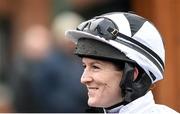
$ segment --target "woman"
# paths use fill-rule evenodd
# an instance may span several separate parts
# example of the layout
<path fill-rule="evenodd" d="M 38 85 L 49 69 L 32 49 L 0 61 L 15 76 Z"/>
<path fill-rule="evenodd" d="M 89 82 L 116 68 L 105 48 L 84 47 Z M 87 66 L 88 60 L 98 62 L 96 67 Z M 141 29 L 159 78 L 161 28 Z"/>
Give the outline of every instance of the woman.
<path fill-rule="evenodd" d="M 121 113 L 119 114 L 130 113 L 142 114 L 153 113 L 157 114 L 162 113 L 178 113 L 167 106 L 155 104 L 152 93 L 150 89 L 151 85 L 160 80 L 163 79 L 165 52 L 163 42 L 159 32 L 157 30 L 151 23 L 142 17 L 134 14 L 128 13 L 117 12 L 115 13 L 110 13 L 99 16 L 82 23 L 77 27 L 77 30 L 70 30 L 66 32 L 66 35 L 73 41 L 77 44 L 76 48 L 75 53 L 82 58 L 84 69 L 81 80 L 82 83 L 85 84 L 88 90 L 88 105 L 92 107 L 96 107 L 103 108 L 105 113 Z"/>

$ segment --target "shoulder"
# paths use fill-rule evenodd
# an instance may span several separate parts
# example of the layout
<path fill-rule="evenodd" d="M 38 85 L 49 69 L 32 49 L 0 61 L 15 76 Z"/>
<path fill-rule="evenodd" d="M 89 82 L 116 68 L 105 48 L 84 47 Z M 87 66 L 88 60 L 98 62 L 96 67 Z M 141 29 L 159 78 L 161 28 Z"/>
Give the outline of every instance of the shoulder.
<path fill-rule="evenodd" d="M 180 114 L 180 113 L 177 112 L 171 108 L 167 106 L 158 104 L 154 104 L 153 106 L 149 107 L 148 107 L 147 111 L 146 109 L 144 113 L 149 114 Z"/>

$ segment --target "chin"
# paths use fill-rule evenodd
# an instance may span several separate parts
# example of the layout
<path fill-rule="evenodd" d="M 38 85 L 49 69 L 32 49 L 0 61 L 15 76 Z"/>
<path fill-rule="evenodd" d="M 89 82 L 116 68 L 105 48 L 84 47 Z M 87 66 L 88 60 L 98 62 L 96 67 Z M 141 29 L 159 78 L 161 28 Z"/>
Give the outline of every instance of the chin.
<path fill-rule="evenodd" d="M 94 98 L 89 98 L 88 101 L 88 105 L 92 107 L 104 107 L 104 105 L 99 102 L 101 101 L 97 100 L 93 99 Z"/>
<path fill-rule="evenodd" d="M 92 107 L 99 107 L 99 106 L 98 102 L 94 99 L 93 98 L 89 98 L 88 101 L 88 105 Z"/>

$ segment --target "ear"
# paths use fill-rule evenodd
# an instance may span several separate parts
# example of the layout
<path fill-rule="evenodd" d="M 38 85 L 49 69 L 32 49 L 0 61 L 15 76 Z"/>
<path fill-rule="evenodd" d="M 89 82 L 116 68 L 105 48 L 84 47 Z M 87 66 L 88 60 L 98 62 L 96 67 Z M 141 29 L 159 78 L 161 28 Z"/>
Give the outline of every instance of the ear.
<path fill-rule="evenodd" d="M 133 81 L 136 80 L 139 74 L 139 71 L 137 67 L 134 67 L 134 77 Z"/>

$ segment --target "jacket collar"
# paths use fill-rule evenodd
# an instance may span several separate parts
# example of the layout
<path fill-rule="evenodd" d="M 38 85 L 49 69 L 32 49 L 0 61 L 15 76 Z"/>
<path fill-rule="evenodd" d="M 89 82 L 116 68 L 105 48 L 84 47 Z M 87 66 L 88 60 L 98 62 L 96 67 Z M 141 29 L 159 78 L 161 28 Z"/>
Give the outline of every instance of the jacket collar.
<path fill-rule="evenodd" d="M 138 111 L 138 110 L 143 108 L 146 107 L 150 106 L 154 104 L 155 104 L 155 102 L 153 96 L 152 91 L 150 91 L 143 96 L 139 98 L 128 104 L 123 107 L 122 108 L 119 112 L 119 113 L 122 112 L 120 113 L 125 112 L 133 113 L 134 111 L 134 113 Z M 143 111 L 142 109 L 141 111 Z"/>
<path fill-rule="evenodd" d="M 144 111 L 139 109 L 146 109 L 143 107 L 148 107 L 154 104 L 155 104 L 155 102 L 153 96 L 152 91 L 150 91 L 148 92 L 143 96 L 139 98 L 124 106 L 122 105 L 112 109 L 108 111 L 107 112 L 104 108 L 104 112 L 107 113 L 112 113 L 110 112 L 118 113 L 123 113 L 121 114 L 126 113 L 137 113 L 137 111 Z"/>

